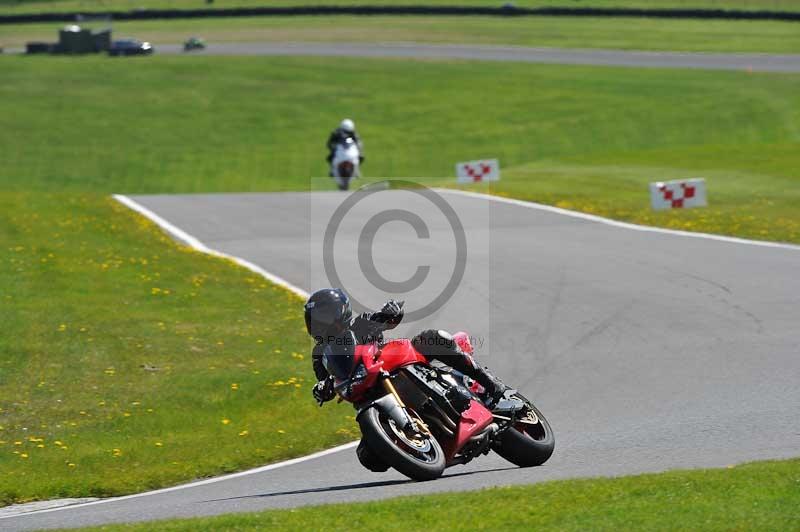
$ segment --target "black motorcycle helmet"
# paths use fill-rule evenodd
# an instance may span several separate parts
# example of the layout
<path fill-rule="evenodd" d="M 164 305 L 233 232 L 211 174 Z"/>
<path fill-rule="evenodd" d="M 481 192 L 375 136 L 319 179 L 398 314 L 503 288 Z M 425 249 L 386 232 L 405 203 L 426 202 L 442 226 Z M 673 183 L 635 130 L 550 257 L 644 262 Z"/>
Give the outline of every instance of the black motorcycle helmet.
<path fill-rule="evenodd" d="M 352 316 L 351 304 L 347 295 L 341 289 L 327 288 L 316 291 L 312 294 L 304 306 L 305 312 L 305 320 L 308 333 L 318 341 L 328 336 L 338 336 L 349 327 Z"/>

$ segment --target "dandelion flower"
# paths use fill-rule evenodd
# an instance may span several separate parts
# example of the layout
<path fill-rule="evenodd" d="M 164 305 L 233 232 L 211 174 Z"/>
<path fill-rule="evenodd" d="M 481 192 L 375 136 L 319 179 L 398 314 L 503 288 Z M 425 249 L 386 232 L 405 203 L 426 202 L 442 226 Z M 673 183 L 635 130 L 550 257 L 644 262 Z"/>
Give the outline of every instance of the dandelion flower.
<path fill-rule="evenodd" d="M 160 447 L 164 446 L 162 442 L 157 442 L 156 441 L 155 446 Z"/>
<path fill-rule="evenodd" d="M 69 468 L 70 467 L 76 467 L 76 464 L 75 463 L 71 463 L 71 462 L 67 464 Z"/>
<path fill-rule="evenodd" d="M 235 390 L 234 391 L 239 389 L 239 387 L 238 383 L 232 383 L 231 386 L 231 390 Z"/>
<path fill-rule="evenodd" d="M 248 430 L 244 430 L 238 433 L 239 436 L 246 436 L 250 433 L 249 432 Z"/>
<path fill-rule="evenodd" d="M 276 431 L 280 434 L 285 434 L 285 430 L 281 429 L 279 429 Z"/>
<path fill-rule="evenodd" d="M 223 425 L 228 425 L 230 423 L 230 419 L 224 418 L 221 421 Z"/>
<path fill-rule="evenodd" d="M 21 458 L 26 459 L 29 457 L 27 453 L 21 453 L 20 456 Z"/>

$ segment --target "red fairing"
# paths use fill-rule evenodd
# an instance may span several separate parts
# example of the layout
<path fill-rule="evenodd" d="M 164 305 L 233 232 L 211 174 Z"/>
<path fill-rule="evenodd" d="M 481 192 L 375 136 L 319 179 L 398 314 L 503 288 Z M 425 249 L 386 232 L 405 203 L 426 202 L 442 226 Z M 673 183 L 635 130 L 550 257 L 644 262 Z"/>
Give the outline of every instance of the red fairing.
<path fill-rule="evenodd" d="M 456 440 L 454 443 L 452 441 L 444 442 L 448 462 L 452 459 L 456 452 L 462 448 L 471 437 L 479 433 L 491 424 L 493 420 L 492 413 L 478 401 L 472 400 L 468 409 L 462 413 L 462 416 L 457 429 Z"/>
<path fill-rule="evenodd" d="M 355 364 L 363 363 L 368 375 L 364 381 L 353 386 L 349 400 L 357 402 L 362 399 L 366 392 L 375 386 L 382 369 L 389 372 L 406 365 L 422 362 L 427 363 L 427 359 L 415 349 L 408 339 L 399 339 L 386 343 L 380 350 L 375 343 L 356 345 L 355 350 Z"/>
<path fill-rule="evenodd" d="M 474 349 L 471 343 L 469 336 L 466 332 L 461 331 L 454 334 L 453 337 L 456 343 L 460 348 L 464 352 L 468 354 L 473 354 Z"/>
<path fill-rule="evenodd" d="M 380 352 L 380 359 L 383 363 L 383 369 L 390 372 L 407 365 L 420 362 L 427 364 L 428 360 L 414 348 L 410 340 L 406 339 L 398 339 L 387 343 L 382 348 Z"/>

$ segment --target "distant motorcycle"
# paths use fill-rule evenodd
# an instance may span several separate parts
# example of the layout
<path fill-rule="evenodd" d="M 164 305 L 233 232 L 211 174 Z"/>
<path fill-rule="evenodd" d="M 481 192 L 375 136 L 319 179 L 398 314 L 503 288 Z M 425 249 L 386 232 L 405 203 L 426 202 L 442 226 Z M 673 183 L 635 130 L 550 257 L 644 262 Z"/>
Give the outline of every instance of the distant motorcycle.
<path fill-rule="evenodd" d="M 188 40 L 184 42 L 184 52 L 188 52 L 196 50 L 204 50 L 206 47 L 205 41 L 198 37 L 192 37 L 188 39 Z"/>
<path fill-rule="evenodd" d="M 540 411 L 516 390 L 508 389 L 491 411 L 484 405 L 481 385 L 453 369 L 434 366 L 406 339 L 379 344 L 356 345 L 353 357 L 337 355 L 330 351 L 323 355 L 323 363 L 335 380 L 335 388 L 341 399 L 352 403 L 358 412 L 356 416 L 363 436 L 359 457 L 362 465 L 375 472 L 385 471 L 390 467 L 415 480 L 431 480 L 440 477 L 446 467 L 465 463 L 492 450 L 519 467 L 537 466 L 548 460 L 554 449 L 554 436 L 549 424 Z M 472 354 L 472 347 L 467 333 L 461 332 L 454 335 L 454 339 L 465 353 Z"/>
<path fill-rule="evenodd" d="M 336 182 L 339 190 L 348 190 L 351 179 L 360 177 L 360 164 L 362 160 L 360 149 L 356 141 L 352 138 L 347 138 L 337 145 L 331 160 L 330 174 Z"/>

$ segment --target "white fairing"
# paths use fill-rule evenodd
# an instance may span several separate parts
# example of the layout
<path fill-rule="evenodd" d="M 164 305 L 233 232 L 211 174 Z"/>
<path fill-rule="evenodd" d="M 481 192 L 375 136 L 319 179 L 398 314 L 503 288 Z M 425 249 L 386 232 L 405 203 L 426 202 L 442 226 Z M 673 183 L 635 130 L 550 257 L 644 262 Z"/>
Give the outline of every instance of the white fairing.
<path fill-rule="evenodd" d="M 360 177 L 360 167 L 359 163 L 360 155 L 360 151 L 358 145 L 352 138 L 348 138 L 342 143 L 338 144 L 335 150 L 331 165 L 331 173 L 339 186 L 346 185 L 340 174 L 339 167 L 342 162 L 349 161 L 353 166 L 353 171 L 352 178 Z"/>

